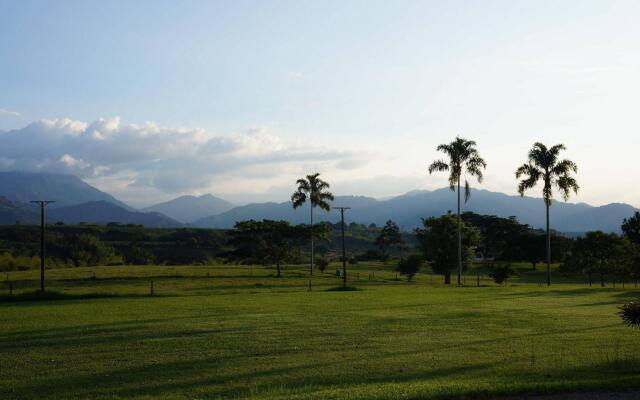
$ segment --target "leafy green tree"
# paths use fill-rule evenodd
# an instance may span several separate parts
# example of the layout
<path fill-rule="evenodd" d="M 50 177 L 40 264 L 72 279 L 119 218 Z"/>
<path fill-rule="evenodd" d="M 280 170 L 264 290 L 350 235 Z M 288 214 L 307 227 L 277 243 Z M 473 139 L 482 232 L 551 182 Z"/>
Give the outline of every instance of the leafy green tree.
<path fill-rule="evenodd" d="M 551 286 L 551 251 L 550 208 L 552 204 L 554 186 L 560 191 L 565 201 L 569 199 L 572 190 L 576 195 L 579 189 L 576 179 L 570 174 L 577 173 L 577 166 L 573 161 L 566 159 L 559 160 L 560 151 L 567 149 L 563 144 L 558 144 L 548 148 L 543 143 L 535 142 L 528 155 L 528 162 L 522 165 L 517 169 L 515 174 L 517 179 L 524 178 L 519 182 L 518 189 L 519 194 L 523 197 L 526 190 L 534 188 L 541 179 L 543 183 L 543 188 L 542 193 L 546 209 L 547 257 L 547 285 Z"/>
<path fill-rule="evenodd" d="M 379 234 L 375 241 L 375 245 L 380 249 L 382 253 L 387 254 L 390 247 L 395 246 L 402 246 L 403 242 L 401 233 L 399 228 L 395 222 L 391 220 L 388 220 L 382 229 Z"/>
<path fill-rule="evenodd" d="M 277 276 L 281 276 L 281 265 L 291 258 L 297 248 L 300 239 L 302 236 L 299 227 L 292 226 L 286 221 L 263 220 L 263 221 L 248 220 L 237 222 L 234 227 L 234 230 L 229 233 L 232 235 L 230 243 L 234 245 L 234 249 L 228 256 L 229 259 L 252 264 L 271 265 L 275 265 L 277 269 Z"/>
<path fill-rule="evenodd" d="M 128 265 L 151 265 L 155 263 L 155 257 L 152 251 L 142 246 L 135 244 L 133 244 L 124 251 L 124 262 Z"/>
<path fill-rule="evenodd" d="M 518 237 L 529 231 L 529 226 L 520 224 L 515 217 L 505 218 L 494 216 L 481 215 L 471 212 L 465 212 L 461 215 L 463 221 L 475 227 L 480 231 L 481 239 L 477 251 L 482 255 L 485 260 L 493 260 L 508 259 L 503 256 L 509 255 L 510 251 L 519 246 Z"/>
<path fill-rule="evenodd" d="M 476 142 L 457 137 L 454 141 L 448 144 L 441 144 L 436 149 L 445 153 L 448 158 L 448 162 L 441 160 L 434 161 L 428 168 L 429 174 L 438 171 L 449 171 L 449 185 L 451 190 L 455 192 L 457 184 L 457 208 L 458 224 L 457 243 L 458 285 L 460 285 L 463 265 L 462 244 L 462 224 L 460 212 L 460 191 L 462 174 L 473 176 L 481 183 L 483 178 L 483 170 L 487 168 L 485 160 L 481 158 L 476 148 Z M 465 179 L 465 203 L 467 202 L 471 194 L 468 180 Z"/>
<path fill-rule="evenodd" d="M 632 242 L 640 245 L 640 212 L 636 211 L 633 216 L 627 219 L 624 219 L 621 227 L 624 235 Z"/>
<path fill-rule="evenodd" d="M 604 287 L 606 274 L 627 274 L 630 261 L 630 256 L 629 249 L 630 243 L 624 238 L 612 233 L 604 233 L 600 231 L 593 232 L 588 232 L 582 237 L 577 238 L 571 252 L 566 258 L 561 266 L 561 270 L 565 272 L 582 272 L 588 274 L 594 273 L 599 274 L 601 282 L 601 286 Z"/>
<path fill-rule="evenodd" d="M 416 235 L 421 249 L 425 257 L 429 262 L 434 272 L 444 276 L 446 285 L 451 283 L 451 273 L 457 269 L 457 258 L 461 255 L 462 264 L 465 269 L 470 265 L 473 260 L 475 247 L 478 243 L 480 239 L 480 235 L 477 229 L 463 222 L 460 223 L 454 215 L 448 214 L 437 218 L 433 217 L 427 219 L 423 219 L 423 228 L 416 229 Z M 459 232 L 461 235 L 461 247 L 462 253 L 458 252 L 458 247 L 455 240 Z"/>
<path fill-rule="evenodd" d="M 108 264 L 115 255 L 115 250 L 101 241 L 98 237 L 88 234 L 82 234 L 65 237 L 64 251 L 66 258 L 72 262 L 74 266 L 93 266 L 103 264 Z"/>
<path fill-rule="evenodd" d="M 319 177 L 319 173 L 308 175 L 304 178 L 298 179 L 296 183 L 298 186 L 296 191 L 292 194 L 291 199 L 294 210 L 307 202 L 310 204 L 310 225 L 313 230 L 313 211 L 316 206 L 328 212 L 331 208 L 329 203 L 334 200 L 333 194 L 328 191 L 330 185 Z M 311 250 L 310 263 L 310 273 L 312 276 L 314 265 L 314 236 L 313 231 L 310 239 Z"/>

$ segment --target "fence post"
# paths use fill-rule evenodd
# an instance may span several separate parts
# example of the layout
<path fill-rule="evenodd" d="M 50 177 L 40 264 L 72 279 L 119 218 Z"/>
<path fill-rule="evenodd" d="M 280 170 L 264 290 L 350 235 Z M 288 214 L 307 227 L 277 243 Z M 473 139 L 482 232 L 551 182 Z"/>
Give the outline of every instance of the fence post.
<path fill-rule="evenodd" d="M 477 287 L 480 287 L 480 274 L 477 274 Z"/>
<path fill-rule="evenodd" d="M 311 279 L 309 279 L 309 285 L 308 283 L 309 292 L 313 291 L 312 290 Z"/>
<path fill-rule="evenodd" d="M 11 281 L 9 281 L 9 296 L 12 297 L 13 287 L 13 285 Z"/>
<path fill-rule="evenodd" d="M 152 279 L 150 282 L 150 296 L 154 296 L 154 282 Z"/>

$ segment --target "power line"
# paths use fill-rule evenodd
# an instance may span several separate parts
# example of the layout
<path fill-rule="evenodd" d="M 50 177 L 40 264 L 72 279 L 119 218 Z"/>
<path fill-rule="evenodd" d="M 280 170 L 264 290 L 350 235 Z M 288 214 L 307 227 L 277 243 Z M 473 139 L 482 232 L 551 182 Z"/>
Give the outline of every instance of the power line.
<path fill-rule="evenodd" d="M 41 225 L 40 250 L 40 261 L 41 277 L 40 288 L 41 292 L 45 292 L 45 208 L 48 204 L 55 203 L 55 201 L 43 200 L 36 200 L 30 202 L 36 204 L 40 205 L 41 219 L 40 217 Z"/>

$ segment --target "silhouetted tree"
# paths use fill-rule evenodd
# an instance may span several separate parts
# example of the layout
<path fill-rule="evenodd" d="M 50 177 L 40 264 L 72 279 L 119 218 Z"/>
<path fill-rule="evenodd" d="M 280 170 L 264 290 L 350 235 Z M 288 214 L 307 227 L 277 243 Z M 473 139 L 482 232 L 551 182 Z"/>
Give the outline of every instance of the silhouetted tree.
<path fill-rule="evenodd" d="M 316 173 L 297 180 L 298 189 L 293 194 L 291 198 L 294 210 L 308 201 L 310 204 L 310 225 L 313 229 L 313 211 L 316 206 L 326 211 L 330 211 L 330 201 L 334 200 L 333 194 L 328 191 L 330 185 L 326 182 L 319 178 L 320 173 Z M 313 274 L 314 260 L 314 237 L 313 230 L 310 240 L 311 245 L 310 268 L 310 274 Z"/>
<path fill-rule="evenodd" d="M 613 233 L 604 233 L 600 231 L 588 232 L 582 237 L 577 238 L 571 252 L 562 264 L 560 269 L 566 272 L 582 272 L 588 274 L 594 273 L 599 274 L 602 288 L 605 284 L 604 278 L 606 274 L 624 274 L 628 272 L 629 263 L 631 262 L 629 249 L 630 243 L 625 239 Z"/>
<path fill-rule="evenodd" d="M 382 229 L 379 234 L 375 241 L 375 245 L 385 254 L 387 254 L 390 247 L 393 246 L 402 246 L 402 238 L 401 233 L 399 228 L 395 222 L 391 220 L 389 220 Z"/>
<path fill-rule="evenodd" d="M 297 243 L 302 236 L 299 227 L 292 226 L 286 221 L 263 220 L 263 221 L 248 220 L 237 222 L 231 232 L 231 243 L 234 247 L 234 250 L 228 254 L 228 259 L 243 262 L 265 265 L 275 265 L 277 269 L 277 276 L 281 276 L 281 266 L 286 260 L 290 258 L 297 247 Z"/>
<path fill-rule="evenodd" d="M 451 283 L 451 272 L 457 269 L 456 259 L 461 255 L 462 264 L 465 269 L 472 262 L 474 255 L 474 249 L 480 239 L 480 235 L 477 229 L 463 222 L 459 223 L 454 215 L 448 214 L 437 218 L 433 217 L 422 220 L 424 228 L 418 228 L 415 232 L 421 249 L 425 257 L 429 262 L 434 272 L 444 276 L 446 285 Z M 461 254 L 458 250 L 455 239 L 460 231 L 461 235 Z"/>
<path fill-rule="evenodd" d="M 409 256 L 405 259 L 400 260 L 396 269 L 401 275 L 405 275 L 409 283 L 422 266 L 424 262 L 423 258 L 419 255 L 414 255 Z"/>
<path fill-rule="evenodd" d="M 451 191 L 455 191 L 457 186 L 457 205 L 458 227 L 457 241 L 458 255 L 458 285 L 461 285 L 462 265 L 462 236 L 461 227 L 462 223 L 460 213 L 460 194 L 461 178 L 463 173 L 476 177 L 480 184 L 483 178 L 483 170 L 486 169 L 486 163 L 480 156 L 476 148 L 476 142 L 457 137 L 454 141 L 448 144 L 441 144 L 436 149 L 445 153 L 448 158 L 448 162 L 441 160 L 434 161 L 428 168 L 429 175 L 436 171 L 449 171 L 449 183 Z M 470 189 L 468 181 L 465 178 L 465 204 L 470 196 Z"/>
<path fill-rule="evenodd" d="M 623 222 L 621 227 L 624 234 L 629 240 L 636 244 L 640 244 L 640 212 L 636 211 L 633 216 L 627 219 L 625 218 Z"/>
<path fill-rule="evenodd" d="M 547 284 L 551 286 L 551 239 L 549 210 L 552 203 L 554 186 L 560 191 L 565 201 L 569 199 L 571 190 L 577 194 L 579 187 L 575 178 L 571 176 L 571 173 L 577 173 L 577 165 L 572 161 L 567 159 L 559 160 L 560 151 L 565 150 L 565 146 L 560 144 L 547 148 L 543 143 L 535 142 L 528 155 L 528 162 L 522 165 L 517 169 L 515 174 L 517 179 L 524 177 L 519 183 L 518 191 L 523 197 L 525 190 L 535 187 L 538 181 L 542 180 L 543 184 L 543 198 L 546 208 L 547 258 Z"/>
<path fill-rule="evenodd" d="M 521 245 L 519 240 L 519 236 L 529 232 L 529 226 L 520 224 L 515 217 L 505 218 L 494 216 L 481 215 L 471 212 L 464 212 L 461 216 L 463 221 L 475 227 L 480 231 L 481 239 L 477 249 L 482 255 L 485 260 L 497 260 L 501 259 L 514 260 L 514 258 L 504 258 L 512 251 L 519 255 L 521 250 L 517 248 Z"/>

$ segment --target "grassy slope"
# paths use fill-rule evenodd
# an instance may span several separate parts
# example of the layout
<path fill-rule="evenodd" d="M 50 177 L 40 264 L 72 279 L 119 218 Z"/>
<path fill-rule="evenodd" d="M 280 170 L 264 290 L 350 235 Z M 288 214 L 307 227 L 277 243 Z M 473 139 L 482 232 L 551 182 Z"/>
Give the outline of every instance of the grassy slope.
<path fill-rule="evenodd" d="M 442 396 L 640 387 L 640 332 L 624 327 L 615 313 L 618 305 L 640 291 L 564 284 L 549 288 L 517 282 L 508 287 L 444 288 L 422 274 L 414 285 L 392 280 L 396 276 L 379 266 L 360 266 L 360 292 L 328 292 L 323 290 L 337 284 L 339 279 L 328 274 L 314 278 L 314 291 L 308 293 L 308 279 L 302 270 L 288 269 L 284 278 L 271 277 L 273 270 L 223 267 L 120 267 L 84 268 L 48 271 L 52 289 L 76 294 L 102 292 L 130 296 L 112 298 L 0 304 L 0 398 L 275 398 L 430 398 Z M 10 273 L 18 292 L 35 286 L 36 271 Z M 151 278 L 158 296 L 145 298 Z M 522 275 L 520 281 L 537 281 L 538 276 Z M 369 272 L 376 269 L 375 280 L 368 281 Z"/>

